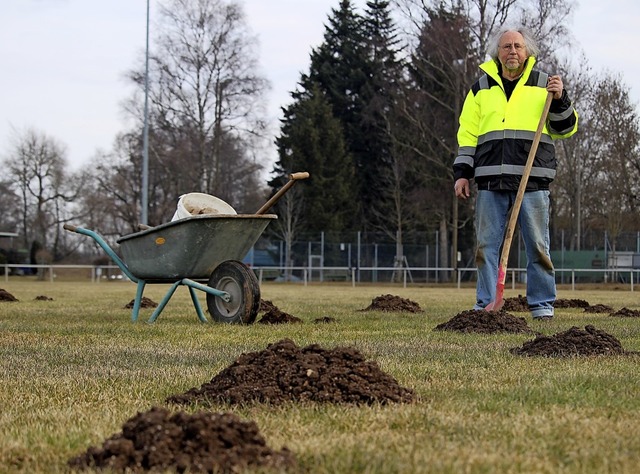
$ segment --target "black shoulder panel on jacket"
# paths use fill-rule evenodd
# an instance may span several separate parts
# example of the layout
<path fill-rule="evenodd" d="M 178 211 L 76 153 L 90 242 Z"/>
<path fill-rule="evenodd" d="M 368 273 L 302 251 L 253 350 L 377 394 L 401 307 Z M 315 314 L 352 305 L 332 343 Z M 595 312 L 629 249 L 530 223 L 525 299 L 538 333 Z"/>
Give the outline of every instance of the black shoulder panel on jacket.
<path fill-rule="evenodd" d="M 530 75 L 525 85 L 530 86 L 534 86 L 546 88 L 549 76 L 548 74 L 537 70 L 533 70 Z"/>
<path fill-rule="evenodd" d="M 498 86 L 498 83 L 491 77 L 487 74 L 484 74 L 472 85 L 471 90 L 474 96 L 481 90 L 485 89 L 489 89 L 495 86 Z"/>

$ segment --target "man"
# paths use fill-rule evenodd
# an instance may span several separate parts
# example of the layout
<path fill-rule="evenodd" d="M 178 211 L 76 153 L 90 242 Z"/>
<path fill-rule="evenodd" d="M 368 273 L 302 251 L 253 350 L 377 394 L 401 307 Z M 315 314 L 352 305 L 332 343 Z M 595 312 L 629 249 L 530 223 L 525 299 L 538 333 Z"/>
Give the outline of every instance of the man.
<path fill-rule="evenodd" d="M 527 300 L 533 319 L 553 318 L 556 293 L 554 269 L 549 252 L 549 186 L 555 177 L 556 167 L 554 140 L 569 137 L 576 132 L 578 117 L 565 90 L 560 76 L 551 76 L 534 68 L 539 50 L 533 38 L 526 28 L 510 29 L 504 28 L 490 42 L 488 50 L 491 59 L 480 66 L 483 75 L 475 82 L 466 97 L 460 117 L 458 136 L 459 151 L 454 163 L 455 195 L 462 200 L 470 197 L 470 180 L 474 179 L 478 189 L 475 219 L 477 245 L 476 262 L 478 273 L 475 310 L 483 309 L 496 298 L 496 293 L 500 249 L 508 219 L 509 210 L 515 199 L 527 158 L 542 112 L 548 91 L 554 95 L 524 195 L 518 221 L 525 244 L 527 257 Z"/>

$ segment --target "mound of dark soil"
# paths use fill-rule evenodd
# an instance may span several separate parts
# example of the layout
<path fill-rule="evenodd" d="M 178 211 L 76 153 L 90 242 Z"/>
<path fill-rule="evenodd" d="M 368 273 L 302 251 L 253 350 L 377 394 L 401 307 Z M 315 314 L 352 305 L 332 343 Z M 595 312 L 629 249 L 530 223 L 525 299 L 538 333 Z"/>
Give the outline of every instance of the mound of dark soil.
<path fill-rule="evenodd" d="M 504 301 L 504 305 L 502 309 L 505 311 L 522 312 L 530 311 L 526 297 L 527 296 L 519 295 L 516 297 L 506 298 Z M 579 299 L 561 299 L 556 300 L 554 303 L 554 308 L 584 308 L 591 307 L 587 301 Z M 598 310 L 593 312 L 599 312 Z"/>
<path fill-rule="evenodd" d="M 625 354 L 625 351 L 618 339 L 611 335 L 588 324 L 583 331 L 577 327 L 573 327 L 566 331 L 551 336 L 537 335 L 535 339 L 524 343 L 522 347 L 509 349 L 511 353 L 517 355 L 532 356 L 562 357 Z"/>
<path fill-rule="evenodd" d="M 525 312 L 529 311 L 529 306 L 526 297 L 527 296 L 519 295 L 516 297 L 512 297 L 504 299 L 504 304 L 502 309 L 507 312 L 511 311 L 516 312 Z"/>
<path fill-rule="evenodd" d="M 290 401 L 295 402 L 305 401 L 344 404 L 366 404 L 398 402 L 411 402 L 415 399 L 413 390 L 401 387 L 393 377 L 381 371 L 376 362 L 366 360 L 354 347 L 339 347 L 329 350 L 314 344 L 301 348 L 288 338 L 267 346 L 263 351 L 243 354 L 232 364 L 199 388 L 193 388 L 182 394 L 169 397 L 167 403 L 190 404 L 198 402 L 241 404 L 256 402 L 278 404 Z"/>
<path fill-rule="evenodd" d="M 91 447 L 84 453 L 67 461 L 70 468 L 79 470 L 101 468 L 116 472 L 164 472 L 223 473 L 242 472 L 248 468 L 266 467 L 285 470 L 296 465 L 295 457 L 285 447 L 280 451 L 274 451 L 268 447 L 255 422 L 244 422 L 234 414 L 200 412 L 190 415 L 183 412 L 172 414 L 164 408 L 155 407 L 144 413 L 139 413 L 124 423 L 121 432 L 104 441 L 101 447 Z"/>
<path fill-rule="evenodd" d="M 424 312 L 421 308 L 418 303 L 401 297 L 388 294 L 377 297 L 373 299 L 371 304 L 367 307 L 359 311 L 374 311 L 397 312 L 406 312 L 417 313 Z"/>
<path fill-rule="evenodd" d="M 640 311 L 638 310 L 634 310 L 623 307 L 623 308 L 615 312 L 611 312 L 610 316 L 615 317 L 640 317 Z"/>
<path fill-rule="evenodd" d="M 12 302 L 19 301 L 18 299 L 4 289 L 0 289 L 0 301 L 5 301 Z"/>
<path fill-rule="evenodd" d="M 336 319 L 332 317 L 327 316 L 323 316 L 325 317 L 317 318 L 314 321 L 314 323 L 320 324 L 318 323 L 332 323 L 336 322 Z"/>
<path fill-rule="evenodd" d="M 585 308 L 591 306 L 587 301 L 580 299 L 565 299 L 559 298 L 554 303 L 554 308 Z"/>
<path fill-rule="evenodd" d="M 595 304 L 597 305 L 591 305 L 584 308 L 584 312 L 589 313 L 609 313 L 613 311 L 613 308 L 607 305 L 599 304 Z"/>
<path fill-rule="evenodd" d="M 260 299 L 260 303 L 259 308 L 259 312 L 268 312 L 275 309 L 279 309 L 269 300 Z"/>
<path fill-rule="evenodd" d="M 43 295 L 39 295 L 34 298 L 34 300 L 39 301 L 53 301 L 53 298 Z"/>
<path fill-rule="evenodd" d="M 520 317 L 516 317 L 503 310 L 497 311 L 467 310 L 457 315 L 450 320 L 435 327 L 434 330 L 439 331 L 450 331 L 466 333 L 483 333 L 487 334 L 504 332 L 509 333 L 529 333 L 533 331 L 528 327 L 525 319 Z"/>
<path fill-rule="evenodd" d="M 275 307 L 262 316 L 258 323 L 265 324 L 273 324 L 296 323 L 303 323 L 302 319 L 282 311 Z"/>
<path fill-rule="evenodd" d="M 141 299 L 140 308 L 156 308 L 159 304 L 146 297 L 142 297 Z M 135 299 L 134 299 L 124 306 L 125 309 L 132 309 L 135 303 Z"/>

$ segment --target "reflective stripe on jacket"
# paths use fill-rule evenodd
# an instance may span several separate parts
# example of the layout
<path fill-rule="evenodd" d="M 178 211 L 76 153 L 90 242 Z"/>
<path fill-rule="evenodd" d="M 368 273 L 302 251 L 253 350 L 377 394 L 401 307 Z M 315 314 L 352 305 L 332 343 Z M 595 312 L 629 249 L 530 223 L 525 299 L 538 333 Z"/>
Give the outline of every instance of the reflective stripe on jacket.
<path fill-rule="evenodd" d="M 535 58 L 529 57 L 522 76 L 518 81 L 508 101 L 504 89 L 497 62 L 491 60 L 479 66 L 484 74 L 474 83 L 465 100 L 459 121 L 458 140 L 458 155 L 454 162 L 454 176 L 456 180 L 463 177 L 468 179 L 475 178 L 479 189 L 502 190 L 517 190 L 546 99 L 548 74 L 533 69 Z M 578 117 L 565 90 L 561 98 L 552 100 L 550 111 L 543 131 L 529 179 L 527 190 L 547 189 L 556 172 L 556 164 L 554 139 L 571 137 L 577 130 Z"/>

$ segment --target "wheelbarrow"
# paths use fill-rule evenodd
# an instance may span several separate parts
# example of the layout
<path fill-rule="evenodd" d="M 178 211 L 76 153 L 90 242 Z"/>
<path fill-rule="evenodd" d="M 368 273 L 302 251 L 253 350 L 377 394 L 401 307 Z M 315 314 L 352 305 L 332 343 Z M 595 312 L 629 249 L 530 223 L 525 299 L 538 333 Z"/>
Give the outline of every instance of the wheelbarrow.
<path fill-rule="evenodd" d="M 149 323 L 154 323 L 179 286 L 187 286 L 198 317 L 201 322 L 208 322 L 198 299 L 195 289 L 205 292 L 208 312 L 215 322 L 251 324 L 255 321 L 259 309 L 260 299 L 259 283 L 253 271 L 241 261 L 271 221 L 277 219 L 277 215 L 265 213 L 298 180 L 307 178 L 309 173 L 295 173 L 290 175 L 290 180 L 264 205 L 254 214 L 221 215 L 217 214 L 195 215 L 152 227 L 145 226 L 138 232 L 120 237 L 117 241 L 120 247 L 122 259 L 99 234 L 91 230 L 66 224 L 63 229 L 92 237 L 129 279 L 138 285 L 131 316 L 132 322 L 138 320 L 144 289 L 147 284 L 171 284 L 169 289 L 149 319 Z"/>

